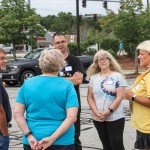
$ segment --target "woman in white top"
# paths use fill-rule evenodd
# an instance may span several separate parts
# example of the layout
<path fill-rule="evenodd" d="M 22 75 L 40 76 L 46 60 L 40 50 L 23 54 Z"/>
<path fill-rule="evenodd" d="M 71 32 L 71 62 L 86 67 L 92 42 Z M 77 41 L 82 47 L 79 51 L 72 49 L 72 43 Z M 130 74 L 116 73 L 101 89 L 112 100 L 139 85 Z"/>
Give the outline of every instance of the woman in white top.
<path fill-rule="evenodd" d="M 123 135 L 124 125 L 125 121 L 123 113 L 123 107 L 121 103 L 124 93 L 126 85 L 126 81 L 120 66 L 119 65 L 113 56 L 107 51 L 103 50 L 100 50 L 95 54 L 93 62 L 89 68 L 87 72 L 87 73 L 90 78 L 90 80 L 88 90 L 88 102 L 90 107 L 92 111 L 92 115 L 93 121 L 98 133 L 103 146 L 103 150 L 124 150 L 123 139 Z"/>

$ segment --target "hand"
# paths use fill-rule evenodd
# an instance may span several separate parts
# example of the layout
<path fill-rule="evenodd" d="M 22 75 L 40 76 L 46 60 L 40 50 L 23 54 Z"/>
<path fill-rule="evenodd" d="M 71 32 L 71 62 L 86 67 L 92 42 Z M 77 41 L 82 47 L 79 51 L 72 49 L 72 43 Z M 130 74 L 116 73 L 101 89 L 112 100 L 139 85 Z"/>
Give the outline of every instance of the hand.
<path fill-rule="evenodd" d="M 104 122 L 106 118 L 108 118 L 106 117 L 110 115 L 110 111 L 108 109 L 104 110 L 106 111 L 100 112 L 100 120 L 104 120 Z"/>
<path fill-rule="evenodd" d="M 38 148 L 42 150 L 44 150 L 51 146 L 55 140 L 56 139 L 52 138 L 52 136 L 44 138 L 42 140 L 38 142 Z"/>
<path fill-rule="evenodd" d="M 27 139 L 28 139 L 29 144 L 32 150 L 39 150 L 38 146 L 38 142 L 34 136 L 33 135 L 29 135 Z"/>
<path fill-rule="evenodd" d="M 79 72 L 75 72 L 73 75 L 74 79 L 74 84 L 77 85 L 82 84 L 83 78 L 83 74 Z"/>
<path fill-rule="evenodd" d="M 130 100 L 133 98 L 131 97 L 135 94 L 129 89 L 126 89 L 124 94 L 124 98 Z"/>
<path fill-rule="evenodd" d="M 101 111 L 100 113 L 97 109 L 94 113 L 96 117 L 100 122 L 104 122 L 105 120 L 105 118 L 101 115 Z"/>
<path fill-rule="evenodd" d="M 82 76 L 84 75 L 80 72 L 78 71 L 74 73 L 73 76 L 76 77 Z"/>

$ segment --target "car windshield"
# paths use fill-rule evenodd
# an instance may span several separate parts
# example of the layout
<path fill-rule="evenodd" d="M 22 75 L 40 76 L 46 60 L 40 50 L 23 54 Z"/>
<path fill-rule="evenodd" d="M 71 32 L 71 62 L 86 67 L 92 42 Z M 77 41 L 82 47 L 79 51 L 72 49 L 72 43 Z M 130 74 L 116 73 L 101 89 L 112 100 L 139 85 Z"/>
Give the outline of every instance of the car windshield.
<path fill-rule="evenodd" d="M 28 59 L 32 59 L 39 58 L 40 54 L 41 53 L 43 49 L 38 49 L 31 51 L 27 53 L 27 54 L 23 56 L 23 58 Z"/>

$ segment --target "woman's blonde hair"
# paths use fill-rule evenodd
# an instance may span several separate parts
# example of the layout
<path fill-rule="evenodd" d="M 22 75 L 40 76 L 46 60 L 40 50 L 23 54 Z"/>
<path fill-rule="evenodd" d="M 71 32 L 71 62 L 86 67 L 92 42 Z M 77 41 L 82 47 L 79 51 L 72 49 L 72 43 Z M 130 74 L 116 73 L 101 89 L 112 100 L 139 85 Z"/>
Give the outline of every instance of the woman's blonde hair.
<path fill-rule="evenodd" d="M 107 51 L 102 49 L 100 49 L 94 56 L 94 58 L 93 62 L 88 69 L 87 72 L 88 77 L 90 77 L 94 74 L 101 72 L 101 70 L 98 64 L 98 58 L 101 57 L 105 57 L 109 59 L 110 63 L 110 68 L 113 72 L 114 71 L 121 73 L 123 75 L 124 79 L 125 77 L 121 68 L 119 64 L 115 58 Z"/>
<path fill-rule="evenodd" d="M 39 59 L 39 66 L 43 73 L 56 73 L 63 69 L 65 65 L 65 61 L 63 55 L 60 51 L 61 50 L 56 49 L 52 49 L 50 50 L 43 50 Z"/>

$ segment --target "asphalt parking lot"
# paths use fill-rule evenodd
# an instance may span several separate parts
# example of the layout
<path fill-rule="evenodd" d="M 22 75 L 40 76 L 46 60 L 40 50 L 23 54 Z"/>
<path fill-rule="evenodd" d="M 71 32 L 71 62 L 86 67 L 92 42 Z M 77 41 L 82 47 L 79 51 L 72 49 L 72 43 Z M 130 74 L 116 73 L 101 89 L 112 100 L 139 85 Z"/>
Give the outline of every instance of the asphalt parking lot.
<path fill-rule="evenodd" d="M 82 107 L 81 118 L 81 138 L 83 150 L 102 150 L 102 146 L 97 134 L 97 133 L 91 119 L 90 111 L 89 107 L 87 103 L 87 85 L 89 84 L 82 84 L 80 87 L 81 94 L 81 98 L 82 104 L 81 102 Z M 130 123 L 130 114 L 128 102 L 127 100 L 123 100 L 124 110 L 125 118 L 126 120 L 124 134 L 124 141 L 125 149 L 128 150 L 133 150 L 133 147 L 135 139 L 135 130 L 131 128 Z M 12 120 L 12 126 L 13 127 L 9 128 L 10 136 L 10 141 L 11 139 L 10 146 L 9 150 L 20 150 L 24 149 L 22 147 L 21 134 L 20 130 L 14 120 L 13 118 Z M 13 111 L 14 109 L 16 96 L 19 88 L 21 87 L 17 86 L 15 87 L 6 87 L 6 89 L 8 92 L 10 99 L 12 110 Z M 127 80 L 128 84 L 128 88 L 130 88 L 133 83 L 135 79 L 129 79 Z"/>

